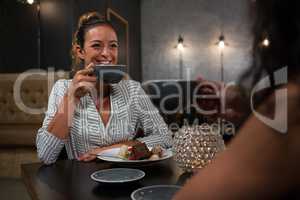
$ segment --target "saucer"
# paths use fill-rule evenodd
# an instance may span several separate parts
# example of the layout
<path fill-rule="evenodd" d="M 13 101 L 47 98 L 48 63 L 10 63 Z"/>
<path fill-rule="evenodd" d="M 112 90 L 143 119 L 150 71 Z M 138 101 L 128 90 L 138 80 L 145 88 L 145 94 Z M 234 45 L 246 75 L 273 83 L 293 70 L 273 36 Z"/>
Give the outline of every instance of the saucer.
<path fill-rule="evenodd" d="M 175 194 L 181 187 L 176 185 L 152 185 L 154 186 L 149 186 L 140 188 L 134 191 L 131 195 L 131 199 L 134 200 L 171 200 L 172 198 Z"/>
<path fill-rule="evenodd" d="M 127 168 L 114 168 L 110 169 L 106 169 L 97 171 L 90 175 L 90 177 L 94 180 L 98 182 L 105 183 L 124 183 L 136 181 L 141 179 L 145 176 L 145 172 L 142 171 L 142 170 Z"/>

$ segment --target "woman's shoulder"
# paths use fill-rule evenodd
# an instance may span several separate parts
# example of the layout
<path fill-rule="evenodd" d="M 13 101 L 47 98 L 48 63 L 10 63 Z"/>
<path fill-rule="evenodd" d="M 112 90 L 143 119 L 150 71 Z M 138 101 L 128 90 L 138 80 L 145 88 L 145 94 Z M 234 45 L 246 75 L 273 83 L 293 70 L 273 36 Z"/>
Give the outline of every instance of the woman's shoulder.
<path fill-rule="evenodd" d="M 125 89 L 127 92 L 131 93 L 136 91 L 141 88 L 141 84 L 139 82 L 132 80 L 123 80 L 121 81 L 117 84 L 115 85 L 119 88 Z"/>
<path fill-rule="evenodd" d="M 140 92 L 142 89 L 141 84 L 139 82 L 132 80 L 122 80 L 117 84 L 113 84 L 113 94 L 118 95 L 120 95 L 124 97 L 130 99 L 128 98 L 133 98 L 137 96 Z"/>
<path fill-rule="evenodd" d="M 55 86 L 58 87 L 68 87 L 72 80 L 73 79 L 59 79 L 55 82 Z"/>
<path fill-rule="evenodd" d="M 59 94 L 64 95 L 64 94 L 68 88 L 72 80 L 70 79 L 60 79 L 56 81 L 53 86 L 53 89 L 52 89 L 55 94 Z"/>
<path fill-rule="evenodd" d="M 140 88 L 141 86 L 141 85 L 138 81 L 130 80 L 123 80 L 119 82 L 119 84 L 124 86 L 130 89 L 131 88 Z"/>
<path fill-rule="evenodd" d="M 289 83 L 287 87 L 287 104 L 288 110 L 287 108 L 288 116 L 288 123 L 291 124 L 298 124 L 298 121 L 300 117 L 300 85 L 295 83 Z"/>
<path fill-rule="evenodd" d="M 260 105 L 256 114 L 261 115 L 270 119 L 272 119 L 275 126 L 282 124 L 282 123 L 289 129 L 295 125 L 297 125 L 300 117 L 300 85 L 292 82 L 277 89 Z"/>

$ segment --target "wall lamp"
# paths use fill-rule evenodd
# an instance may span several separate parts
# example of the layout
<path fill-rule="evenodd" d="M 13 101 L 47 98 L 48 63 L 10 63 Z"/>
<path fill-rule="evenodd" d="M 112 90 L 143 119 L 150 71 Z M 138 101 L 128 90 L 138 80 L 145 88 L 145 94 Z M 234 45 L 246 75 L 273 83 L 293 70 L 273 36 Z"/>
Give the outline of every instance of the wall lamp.
<path fill-rule="evenodd" d="M 270 43 L 269 39 L 267 37 L 262 41 L 262 45 L 265 47 L 269 47 Z"/>
<path fill-rule="evenodd" d="M 265 47 L 266 48 L 270 46 L 270 41 L 268 37 L 265 37 L 265 39 L 263 39 L 262 43 L 261 43 L 263 47 Z"/>
<path fill-rule="evenodd" d="M 268 48 L 269 47 L 271 42 L 270 43 L 269 35 L 267 31 L 264 31 L 262 34 L 262 39 L 260 45 L 264 48 Z"/>
<path fill-rule="evenodd" d="M 33 4 L 34 2 L 34 0 L 27 0 L 28 5 L 29 4 Z"/>
<path fill-rule="evenodd" d="M 218 47 L 220 50 L 220 61 L 221 73 L 220 71 L 221 77 L 221 82 L 224 82 L 224 60 L 223 62 L 224 58 L 224 54 L 223 51 L 228 44 L 225 41 L 225 37 L 222 33 L 219 37 L 218 42 L 215 43 Z"/>
<path fill-rule="evenodd" d="M 177 49 L 181 51 L 184 49 L 184 45 L 183 44 L 184 40 L 182 36 L 180 35 L 179 34 L 178 40 Z"/>
<path fill-rule="evenodd" d="M 35 3 L 35 0 L 18 0 L 16 1 L 24 4 L 27 4 L 31 5 Z"/>
<path fill-rule="evenodd" d="M 229 46 L 227 45 L 229 44 L 225 43 L 225 38 L 223 34 L 222 33 L 219 37 L 219 39 L 217 43 L 216 43 L 221 51 L 222 50 L 225 48 L 225 46 Z"/>

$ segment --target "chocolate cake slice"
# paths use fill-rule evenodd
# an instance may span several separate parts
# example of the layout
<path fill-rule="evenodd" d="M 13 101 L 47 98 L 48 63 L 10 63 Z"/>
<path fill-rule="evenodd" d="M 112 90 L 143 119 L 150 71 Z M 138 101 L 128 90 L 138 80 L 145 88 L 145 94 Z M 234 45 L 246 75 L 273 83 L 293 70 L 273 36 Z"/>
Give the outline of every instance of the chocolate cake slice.
<path fill-rule="evenodd" d="M 134 146 L 129 146 L 128 149 L 128 154 L 129 152 L 128 159 L 131 160 L 137 160 L 149 158 L 151 155 L 151 153 L 145 143 L 140 142 L 133 145 Z"/>

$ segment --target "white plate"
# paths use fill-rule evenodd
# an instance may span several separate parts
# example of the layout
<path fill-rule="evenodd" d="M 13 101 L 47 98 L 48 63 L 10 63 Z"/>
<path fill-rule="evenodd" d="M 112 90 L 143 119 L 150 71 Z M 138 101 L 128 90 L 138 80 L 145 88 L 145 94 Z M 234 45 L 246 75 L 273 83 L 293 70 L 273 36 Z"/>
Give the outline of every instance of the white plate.
<path fill-rule="evenodd" d="M 135 181 L 142 179 L 145 175 L 145 171 L 144 173 L 142 170 L 127 168 L 113 168 L 111 169 L 106 169 L 97 171 L 90 175 L 91 178 L 96 181 L 103 183 L 123 183 Z"/>
<path fill-rule="evenodd" d="M 133 200 L 171 200 L 172 198 L 175 194 L 181 187 L 176 185 L 152 185 L 154 186 L 149 186 L 140 188 L 131 193 L 131 199 Z"/>
<path fill-rule="evenodd" d="M 163 152 L 163 156 L 160 158 L 156 160 L 143 159 L 141 160 L 129 160 L 123 159 L 118 157 L 118 155 L 120 148 L 113 148 L 111 149 L 105 150 L 98 154 L 97 157 L 98 158 L 105 161 L 123 163 L 148 163 L 160 161 L 165 160 L 172 157 L 173 155 L 171 149 L 164 149 Z"/>

